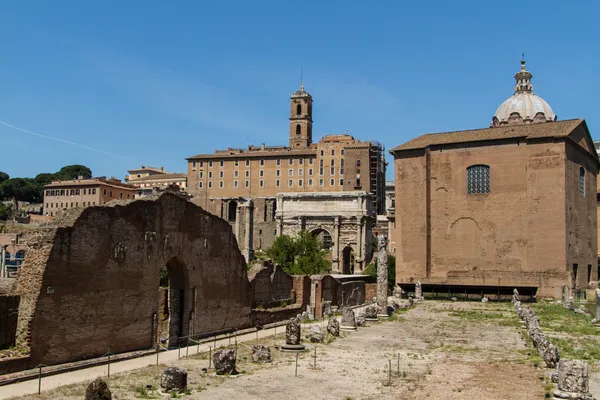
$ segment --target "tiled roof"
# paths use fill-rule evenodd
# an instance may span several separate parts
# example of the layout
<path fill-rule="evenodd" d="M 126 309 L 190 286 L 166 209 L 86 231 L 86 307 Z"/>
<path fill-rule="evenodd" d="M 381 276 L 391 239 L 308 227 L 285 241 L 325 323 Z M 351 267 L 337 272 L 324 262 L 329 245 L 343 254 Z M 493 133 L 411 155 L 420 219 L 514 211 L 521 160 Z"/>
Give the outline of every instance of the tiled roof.
<path fill-rule="evenodd" d="M 184 173 L 172 173 L 170 174 L 163 174 L 151 175 L 133 179 L 131 179 L 127 182 L 134 183 L 144 181 L 158 181 L 176 179 L 187 178 L 187 175 Z"/>
<path fill-rule="evenodd" d="M 444 145 L 517 138 L 533 139 L 538 138 L 567 137 L 580 125 L 586 122 L 582 119 L 573 119 L 554 122 L 525 124 L 521 125 L 509 125 L 490 128 L 460 131 L 422 135 L 403 144 L 394 148 L 389 152 L 393 154 L 398 151 L 422 149 L 434 145 Z"/>
<path fill-rule="evenodd" d="M 121 189 L 137 190 L 137 188 L 131 185 L 119 182 L 108 180 L 98 179 L 93 178 L 89 179 L 78 180 L 64 181 L 56 181 L 44 186 L 44 188 L 67 188 L 85 186 L 97 186 L 102 185 L 109 186 Z"/>

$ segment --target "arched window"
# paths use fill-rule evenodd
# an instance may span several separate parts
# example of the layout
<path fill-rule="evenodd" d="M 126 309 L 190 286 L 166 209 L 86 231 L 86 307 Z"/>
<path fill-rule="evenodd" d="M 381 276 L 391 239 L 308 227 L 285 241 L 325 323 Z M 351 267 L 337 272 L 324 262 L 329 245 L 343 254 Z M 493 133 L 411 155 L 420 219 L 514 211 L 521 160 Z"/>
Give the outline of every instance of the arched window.
<path fill-rule="evenodd" d="M 296 136 L 299 136 L 297 137 L 301 136 L 301 126 L 302 125 L 298 124 L 296 126 Z"/>
<path fill-rule="evenodd" d="M 585 171 L 583 167 L 580 167 L 579 174 L 579 191 L 581 196 L 584 196 L 585 194 Z"/>
<path fill-rule="evenodd" d="M 301 115 L 302 113 L 302 108 L 301 104 L 298 104 L 296 108 L 296 113 L 297 115 Z"/>
<path fill-rule="evenodd" d="M 233 200 L 231 200 L 228 205 L 228 221 L 233 222 L 237 221 L 236 220 L 237 214 L 237 208 L 238 206 L 237 201 Z"/>
<path fill-rule="evenodd" d="M 486 165 L 472 165 L 467 168 L 467 194 L 473 194 L 490 193 L 490 167 Z"/>

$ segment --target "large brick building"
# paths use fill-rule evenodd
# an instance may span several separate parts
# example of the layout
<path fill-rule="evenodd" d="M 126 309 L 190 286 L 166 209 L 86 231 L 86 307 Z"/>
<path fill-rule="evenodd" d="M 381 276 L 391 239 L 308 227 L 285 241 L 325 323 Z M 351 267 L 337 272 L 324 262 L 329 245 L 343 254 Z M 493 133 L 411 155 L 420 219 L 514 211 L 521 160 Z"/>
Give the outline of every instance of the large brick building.
<path fill-rule="evenodd" d="M 396 216 L 396 279 L 399 284 L 409 286 L 420 281 L 425 289 L 459 291 L 476 288 L 487 293 L 516 287 L 545 296 L 559 296 L 563 290 L 581 290 L 598 277 L 596 201 L 597 191 L 598 156 L 585 121 L 581 119 L 557 121 L 549 105 L 533 93 L 530 74 L 523 61 L 521 71 L 516 74 L 515 94 L 498 108 L 490 128 L 455 132 L 422 135 L 391 150 L 395 158 Z"/>
<path fill-rule="evenodd" d="M 193 201 L 205 209 L 234 223 L 240 218 L 246 220 L 247 214 L 252 216 L 250 224 L 242 223 L 239 230 L 238 241 L 247 258 L 252 258 L 252 252 L 258 244 L 264 249 L 270 247 L 277 234 L 276 211 L 277 193 L 350 192 L 367 192 L 374 203 L 372 209 L 384 214 L 385 204 L 385 163 L 383 146 L 376 142 L 358 140 L 347 134 L 328 135 L 313 144 L 312 123 L 312 97 L 301 84 L 301 89 L 291 95 L 289 123 L 289 146 L 250 146 L 246 149 L 235 149 L 217 150 L 212 154 L 201 154 L 188 158 L 188 192 L 193 195 Z M 250 232 L 250 239 L 245 232 Z"/>

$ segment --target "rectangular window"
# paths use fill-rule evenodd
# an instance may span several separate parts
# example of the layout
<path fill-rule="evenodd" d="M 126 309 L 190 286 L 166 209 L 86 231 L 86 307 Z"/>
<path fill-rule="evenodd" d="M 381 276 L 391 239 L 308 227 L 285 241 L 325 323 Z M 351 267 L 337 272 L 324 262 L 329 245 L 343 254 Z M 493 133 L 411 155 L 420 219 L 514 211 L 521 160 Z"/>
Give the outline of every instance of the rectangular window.
<path fill-rule="evenodd" d="M 213 166 L 213 162 L 211 161 L 209 161 L 209 167 L 212 167 Z"/>
<path fill-rule="evenodd" d="M 260 187 L 264 187 L 264 181 L 262 180 L 260 180 L 259 185 Z"/>
<path fill-rule="evenodd" d="M 319 179 L 319 186 L 323 186 L 324 185 L 324 181 L 321 177 L 321 179 Z"/>
<path fill-rule="evenodd" d="M 334 156 L 335 155 L 335 151 L 333 148 L 331 151 L 331 156 Z"/>
<path fill-rule="evenodd" d="M 330 186 L 334 186 L 335 184 L 335 179 L 331 178 L 330 181 Z"/>
<path fill-rule="evenodd" d="M 342 186 L 343 186 L 343 179 L 340 179 L 339 181 L 339 185 Z"/>
<path fill-rule="evenodd" d="M 212 171 L 209 171 L 208 174 L 208 178 L 211 179 L 212 177 Z"/>
<path fill-rule="evenodd" d="M 359 167 L 361 166 L 361 161 L 359 160 L 356 161 L 356 166 Z"/>
<path fill-rule="evenodd" d="M 113 193 L 111 190 L 109 193 L 109 197 L 113 197 Z"/>
<path fill-rule="evenodd" d="M 107 191 L 105 188 L 103 191 L 104 196 L 106 196 L 107 192 Z"/>
<path fill-rule="evenodd" d="M 212 188 L 212 181 L 209 181 L 208 184 L 208 188 Z"/>
<path fill-rule="evenodd" d="M 344 153 L 344 149 L 341 149 L 340 152 L 340 153 L 343 157 Z"/>
<path fill-rule="evenodd" d="M 280 185 L 280 181 L 278 178 L 276 181 L 276 187 L 279 187 Z"/>
<path fill-rule="evenodd" d="M 250 166 L 250 160 L 245 160 L 245 166 L 248 167 Z"/>
<path fill-rule="evenodd" d="M 237 160 L 234 161 L 234 166 L 237 167 L 239 166 L 239 161 Z"/>
<path fill-rule="evenodd" d="M 324 153 L 324 152 L 322 149 L 320 152 L 320 156 L 323 157 Z"/>
<path fill-rule="evenodd" d="M 65 195 L 65 190 L 60 190 L 60 195 L 63 196 Z"/>
<path fill-rule="evenodd" d="M 340 175 L 343 175 L 344 173 L 344 168 L 342 168 L 344 167 L 340 168 Z"/>
<path fill-rule="evenodd" d="M 303 159 L 302 158 L 298 160 L 299 165 L 303 165 Z"/>
<path fill-rule="evenodd" d="M 330 170 L 330 175 L 335 175 L 335 167 L 331 167 Z"/>
<path fill-rule="evenodd" d="M 192 168 L 195 169 L 196 167 L 196 162 L 194 162 L 196 161 L 192 162 Z"/>
<path fill-rule="evenodd" d="M 293 165 L 293 159 L 289 159 L 289 165 Z"/>
<path fill-rule="evenodd" d="M 313 165 L 314 159 L 310 158 L 312 159 L 309 159 L 309 165 Z"/>
<path fill-rule="evenodd" d="M 223 181 L 219 181 L 219 187 L 222 188 L 224 187 L 224 182 Z"/>
<path fill-rule="evenodd" d="M 323 167 L 324 165 L 324 161 L 322 158 L 320 161 L 320 167 Z"/>
<path fill-rule="evenodd" d="M 235 170 L 234 173 L 234 178 L 238 178 L 238 172 L 240 171 Z"/>
<path fill-rule="evenodd" d="M 265 160 L 263 159 L 260 160 L 260 165 L 263 166 L 264 166 Z"/>
<path fill-rule="evenodd" d="M 293 175 L 293 169 L 289 169 L 288 172 L 288 176 L 292 177 Z"/>
<path fill-rule="evenodd" d="M 301 167 L 298 171 L 298 176 L 303 176 L 303 170 Z"/>
<path fill-rule="evenodd" d="M 250 184 L 250 181 L 249 180 L 245 180 L 245 187 L 248 188 Z"/>
<path fill-rule="evenodd" d="M 293 183 L 294 182 L 290 179 L 288 182 L 288 187 L 292 187 Z"/>
<path fill-rule="evenodd" d="M 486 165 L 474 165 L 467 167 L 467 194 L 482 194 L 490 192 L 490 167 Z"/>
<path fill-rule="evenodd" d="M 80 195 L 80 189 L 76 189 L 75 193 L 76 195 Z"/>
<path fill-rule="evenodd" d="M 92 190 L 92 194 L 96 194 L 96 190 L 94 187 Z"/>
<path fill-rule="evenodd" d="M 583 167 L 580 167 L 579 174 L 579 191 L 581 196 L 584 196 L 585 194 L 585 171 Z"/>
<path fill-rule="evenodd" d="M 203 171 L 200 171 L 199 174 L 199 178 L 203 178 Z"/>
<path fill-rule="evenodd" d="M 313 181 L 314 180 L 310 179 L 308 181 L 308 186 L 313 186 Z"/>
<path fill-rule="evenodd" d="M 234 181 L 234 188 L 237 188 L 238 186 L 238 181 Z"/>
<path fill-rule="evenodd" d="M 265 176 L 264 175 L 264 170 L 260 170 L 259 175 L 261 177 Z"/>
<path fill-rule="evenodd" d="M 203 182 L 199 182 L 199 188 L 203 188 Z"/>
<path fill-rule="evenodd" d="M 309 176 L 312 176 L 313 174 L 313 169 L 311 168 L 309 168 L 308 173 Z"/>
<path fill-rule="evenodd" d="M 251 171 L 247 170 L 245 172 L 245 177 L 249 177 L 250 176 L 250 172 Z"/>
<path fill-rule="evenodd" d="M 278 169 L 277 171 L 276 169 L 276 176 L 279 177 L 280 176 L 280 172 L 282 172 Z"/>
<path fill-rule="evenodd" d="M 356 181 L 355 187 L 361 187 L 361 183 L 360 178 L 357 178 Z"/>
<path fill-rule="evenodd" d="M 322 175 L 320 176 L 324 175 L 324 168 L 320 168 L 319 173 L 319 175 Z"/>
<path fill-rule="evenodd" d="M 224 162 L 222 159 L 220 162 L 220 167 L 224 167 Z"/>
<path fill-rule="evenodd" d="M 279 159 L 276 160 L 276 165 L 279 166 L 280 166 L 281 162 L 281 160 Z"/>
<path fill-rule="evenodd" d="M 224 171 L 220 171 L 220 178 L 224 178 Z"/>
<path fill-rule="evenodd" d="M 331 159 L 330 167 L 331 166 L 335 166 L 335 159 Z"/>
<path fill-rule="evenodd" d="M 303 180 L 301 179 L 299 180 L 298 181 L 298 186 L 300 186 L 301 187 L 303 183 Z"/>
<path fill-rule="evenodd" d="M 200 161 L 199 164 L 200 167 L 203 167 L 203 161 Z"/>
<path fill-rule="evenodd" d="M 123 193 L 121 191 L 120 195 L 120 199 L 124 198 L 123 197 Z"/>
<path fill-rule="evenodd" d="M 356 172 L 357 175 L 360 174 L 360 168 L 358 168 L 357 167 Z"/>

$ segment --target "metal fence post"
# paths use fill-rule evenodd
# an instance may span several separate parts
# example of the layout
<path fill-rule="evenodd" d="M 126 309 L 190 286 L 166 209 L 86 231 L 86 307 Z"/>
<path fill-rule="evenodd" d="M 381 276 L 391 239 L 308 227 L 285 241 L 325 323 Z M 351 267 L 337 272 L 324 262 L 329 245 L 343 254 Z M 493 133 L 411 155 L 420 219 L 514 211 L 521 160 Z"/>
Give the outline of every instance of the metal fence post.
<path fill-rule="evenodd" d="M 42 369 L 42 365 L 39 366 L 38 379 L 38 394 L 41 394 L 41 385 Z"/>
<path fill-rule="evenodd" d="M 109 352 L 108 357 L 107 374 L 107 378 L 110 379 L 110 355 L 111 355 Z"/>
<path fill-rule="evenodd" d="M 391 385 L 391 359 L 389 359 L 388 362 L 388 386 Z"/>
<path fill-rule="evenodd" d="M 186 341 L 186 359 L 188 358 L 189 350 L 189 339 L 190 341 L 189 336 Z"/>
<path fill-rule="evenodd" d="M 299 354 L 297 353 L 296 352 L 295 367 L 295 377 L 297 377 L 298 363 L 298 358 Z"/>
<path fill-rule="evenodd" d="M 178 359 L 180 359 L 181 342 L 181 341 L 179 338 L 178 343 Z"/>
<path fill-rule="evenodd" d="M 156 345 L 156 365 L 159 365 L 159 355 L 160 347 L 158 343 Z"/>
<path fill-rule="evenodd" d="M 212 355 L 212 348 L 213 347 L 209 346 L 209 363 L 208 367 L 209 371 L 211 369 Z"/>

